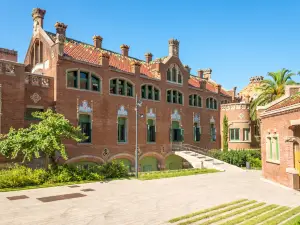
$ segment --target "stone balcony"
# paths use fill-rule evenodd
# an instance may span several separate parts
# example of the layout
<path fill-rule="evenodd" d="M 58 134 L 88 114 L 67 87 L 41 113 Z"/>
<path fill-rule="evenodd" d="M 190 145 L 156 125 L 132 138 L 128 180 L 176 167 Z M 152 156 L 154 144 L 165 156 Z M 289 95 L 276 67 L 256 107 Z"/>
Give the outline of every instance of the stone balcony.
<path fill-rule="evenodd" d="M 250 108 L 250 104 L 248 103 L 231 103 L 227 104 L 222 104 L 221 106 L 221 110 L 229 111 L 230 110 L 238 110 L 245 109 L 249 110 Z"/>
<path fill-rule="evenodd" d="M 29 84 L 33 86 L 38 86 L 48 88 L 50 87 L 50 81 L 51 77 L 47 77 L 42 75 L 27 73 L 25 75 L 25 84 Z"/>

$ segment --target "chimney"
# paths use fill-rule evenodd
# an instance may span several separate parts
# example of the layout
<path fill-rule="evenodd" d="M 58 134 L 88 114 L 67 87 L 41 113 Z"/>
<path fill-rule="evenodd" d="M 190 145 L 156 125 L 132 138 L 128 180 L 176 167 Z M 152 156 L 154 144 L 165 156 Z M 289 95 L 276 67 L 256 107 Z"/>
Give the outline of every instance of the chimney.
<path fill-rule="evenodd" d="M 198 82 L 200 82 L 200 88 L 201 90 L 205 90 L 206 89 L 206 85 L 207 81 L 206 80 L 202 80 Z"/>
<path fill-rule="evenodd" d="M 57 51 L 58 55 L 63 56 L 64 52 L 64 45 L 65 39 L 66 35 L 65 37 L 67 26 L 68 25 L 64 25 L 66 24 L 60 22 L 56 22 L 55 24 L 56 32 L 56 37 Z"/>
<path fill-rule="evenodd" d="M 176 39 L 170 39 L 169 42 L 169 56 L 172 56 L 179 57 L 179 41 Z"/>
<path fill-rule="evenodd" d="M 232 102 L 236 101 L 235 100 L 236 92 L 237 87 L 233 87 L 233 89 Z"/>
<path fill-rule="evenodd" d="M 145 59 L 147 63 L 150 63 L 152 60 L 153 55 L 150 53 L 145 53 Z"/>
<path fill-rule="evenodd" d="M 201 69 L 197 71 L 198 77 L 203 79 L 204 78 L 203 75 L 204 71 Z"/>
<path fill-rule="evenodd" d="M 131 48 L 127 45 L 123 44 L 120 46 L 121 50 L 121 54 L 124 56 L 128 56 L 129 54 L 129 48 Z"/>
<path fill-rule="evenodd" d="M 36 32 L 39 27 L 43 28 L 43 24 L 44 16 L 46 12 L 47 11 L 39 8 L 34 8 L 32 11 L 32 16 L 34 25 L 33 32 L 33 33 L 37 33 Z"/>
<path fill-rule="evenodd" d="M 94 35 L 93 37 L 94 45 L 95 48 L 102 48 L 102 42 L 103 38 L 102 37 L 98 35 Z"/>
<path fill-rule="evenodd" d="M 211 79 L 211 75 L 212 71 L 209 67 L 208 69 L 203 70 L 203 78 L 209 80 Z"/>
<path fill-rule="evenodd" d="M 17 51 L 12 50 L 3 48 L 0 48 L 0 60 L 3 59 L 3 60 L 7 60 L 15 62 L 17 62 Z"/>
<path fill-rule="evenodd" d="M 110 56 L 109 54 L 105 52 L 101 52 L 99 56 L 99 64 L 103 66 L 101 67 L 108 68 L 109 66 L 109 62 Z"/>
<path fill-rule="evenodd" d="M 135 74 L 136 75 L 140 75 L 140 71 L 141 63 L 137 61 L 133 61 L 131 64 L 131 72 Z"/>
<path fill-rule="evenodd" d="M 218 94 L 221 93 L 221 89 L 222 87 L 219 83 L 217 86 L 217 92 Z"/>
<path fill-rule="evenodd" d="M 65 36 L 63 37 L 66 37 L 66 33 L 67 25 L 63 24 L 65 23 L 60 22 L 56 22 L 55 25 L 56 30 L 56 34 L 60 34 Z"/>
<path fill-rule="evenodd" d="M 184 67 L 188 72 L 189 74 L 191 70 L 191 69 L 188 65 L 185 65 Z"/>

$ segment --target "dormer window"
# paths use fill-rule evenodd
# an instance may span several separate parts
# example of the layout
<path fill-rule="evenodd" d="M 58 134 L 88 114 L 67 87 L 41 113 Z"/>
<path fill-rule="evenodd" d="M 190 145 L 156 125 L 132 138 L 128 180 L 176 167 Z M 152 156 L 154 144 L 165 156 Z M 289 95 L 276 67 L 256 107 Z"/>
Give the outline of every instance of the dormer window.
<path fill-rule="evenodd" d="M 181 84 L 182 84 L 183 81 L 182 76 L 182 75 L 178 66 L 179 65 L 173 64 L 168 68 L 167 73 L 167 81 L 174 83 Z"/>

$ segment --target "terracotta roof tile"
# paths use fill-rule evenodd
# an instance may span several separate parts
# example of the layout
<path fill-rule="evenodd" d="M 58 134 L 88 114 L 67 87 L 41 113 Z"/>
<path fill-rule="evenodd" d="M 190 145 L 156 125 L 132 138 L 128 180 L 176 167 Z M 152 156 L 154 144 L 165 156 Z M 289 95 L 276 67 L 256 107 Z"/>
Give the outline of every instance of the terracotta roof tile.
<path fill-rule="evenodd" d="M 300 92 L 296 93 L 298 94 L 293 95 L 282 101 L 272 106 L 265 111 L 270 111 L 286 107 L 291 106 L 297 104 L 299 104 L 300 102 Z"/>

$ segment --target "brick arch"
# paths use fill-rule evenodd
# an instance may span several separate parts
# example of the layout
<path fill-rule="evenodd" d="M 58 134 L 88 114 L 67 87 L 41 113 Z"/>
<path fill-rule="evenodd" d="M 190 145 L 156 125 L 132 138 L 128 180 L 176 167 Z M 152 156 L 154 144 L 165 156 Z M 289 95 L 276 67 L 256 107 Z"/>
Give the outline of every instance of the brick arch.
<path fill-rule="evenodd" d="M 80 162 L 91 162 L 98 163 L 100 164 L 106 162 L 101 158 L 96 156 L 88 155 L 84 155 L 80 156 L 74 157 L 66 161 L 65 164 L 68 164 Z"/>
<path fill-rule="evenodd" d="M 133 155 L 125 153 L 121 153 L 114 155 L 109 158 L 108 160 L 109 162 L 116 159 L 128 159 L 132 164 L 133 165 L 134 165 L 135 159 L 135 157 Z"/>
<path fill-rule="evenodd" d="M 143 154 L 142 154 L 140 158 L 138 159 L 141 160 L 146 157 L 153 157 L 157 159 L 159 163 L 163 163 L 164 161 L 164 157 L 160 154 L 156 152 L 147 152 Z"/>

